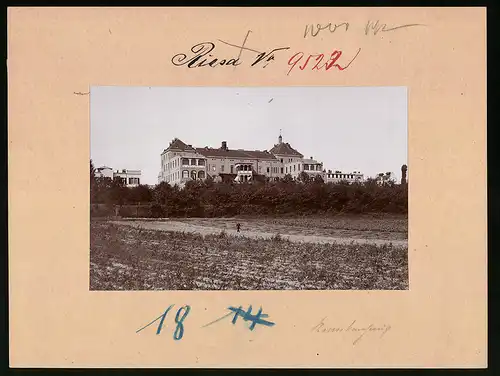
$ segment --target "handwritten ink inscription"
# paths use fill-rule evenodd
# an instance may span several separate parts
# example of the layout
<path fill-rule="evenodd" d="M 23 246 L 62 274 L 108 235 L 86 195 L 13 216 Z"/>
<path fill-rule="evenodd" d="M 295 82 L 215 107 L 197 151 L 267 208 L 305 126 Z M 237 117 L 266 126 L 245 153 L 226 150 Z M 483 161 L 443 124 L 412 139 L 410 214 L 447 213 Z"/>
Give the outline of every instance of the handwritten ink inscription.
<path fill-rule="evenodd" d="M 244 63 L 243 52 L 252 56 L 248 66 L 264 68 L 291 47 L 277 47 L 263 51 L 246 46 L 251 32 L 249 29 L 241 45 L 232 43 L 218 39 L 219 43 L 238 49 L 238 54 L 220 54 L 215 43 L 210 41 L 195 44 L 188 53 L 179 53 L 173 56 L 171 60 L 172 64 L 179 67 L 196 68 L 208 67 L 212 68 L 228 66 L 235 68 Z M 287 59 L 289 68 L 286 74 L 289 75 L 297 68 L 302 71 L 308 68 L 314 71 L 328 71 L 333 68 L 337 71 L 343 71 L 350 67 L 359 54 L 362 48 L 358 48 L 356 52 L 350 60 L 340 62 L 343 51 L 335 49 L 327 54 L 318 53 L 308 55 L 303 52 L 296 52 Z M 349 22 L 331 23 L 325 24 L 310 24 L 305 26 L 303 37 L 317 37 L 323 31 L 327 30 L 331 33 L 352 33 L 353 27 Z M 374 36 L 380 33 L 391 32 L 412 27 L 425 25 L 416 23 L 393 26 L 389 26 L 385 23 L 369 20 L 364 26 L 364 34 Z"/>
<path fill-rule="evenodd" d="M 269 317 L 269 315 L 264 313 L 261 306 L 256 314 L 252 314 L 252 306 L 250 305 L 246 311 L 240 306 L 236 308 L 232 306 L 228 307 L 229 313 L 203 326 L 206 327 L 211 325 L 233 315 L 232 324 L 234 325 L 240 317 L 245 321 L 250 323 L 249 330 L 253 331 L 257 325 L 271 327 L 276 324 L 265 319 Z M 184 335 L 184 322 L 190 312 L 191 308 L 188 304 L 178 309 L 174 319 L 175 327 L 173 334 L 173 339 L 177 341 L 182 339 Z M 165 321 L 169 313 L 174 306 L 172 303 L 162 314 L 147 324 L 136 331 L 137 334 L 158 321 L 158 325 L 156 331 L 156 335 L 160 335 L 164 327 L 168 327 Z"/>
<path fill-rule="evenodd" d="M 263 52 L 252 49 L 245 46 L 246 39 L 241 47 L 240 46 L 221 41 L 220 42 L 239 49 L 240 51 L 238 57 L 216 57 L 214 56 L 216 45 L 212 42 L 205 42 L 197 44 L 191 48 L 191 52 L 189 55 L 185 53 L 176 54 L 172 59 L 172 63 L 177 66 L 181 66 L 185 65 L 189 68 L 209 67 L 214 68 L 218 66 L 231 66 L 235 67 L 242 64 L 241 57 L 242 51 L 250 51 L 254 53 L 253 62 L 249 65 L 252 67 L 261 64 L 264 69 L 271 61 L 275 60 L 275 54 L 276 52 L 289 49 L 289 47 L 274 48 L 269 51 L 265 51 Z M 268 63 L 263 65 L 263 63 Z"/>
<path fill-rule="evenodd" d="M 320 322 L 311 329 L 312 332 L 325 334 L 332 333 L 347 333 L 355 335 L 352 344 L 355 345 L 367 334 L 377 334 L 378 338 L 382 338 L 391 328 L 391 326 L 386 324 L 380 325 L 376 325 L 372 324 L 362 325 L 356 322 L 357 320 L 352 321 L 349 325 L 345 326 L 331 326 L 326 324 L 327 317 L 325 317 L 320 320 Z"/>

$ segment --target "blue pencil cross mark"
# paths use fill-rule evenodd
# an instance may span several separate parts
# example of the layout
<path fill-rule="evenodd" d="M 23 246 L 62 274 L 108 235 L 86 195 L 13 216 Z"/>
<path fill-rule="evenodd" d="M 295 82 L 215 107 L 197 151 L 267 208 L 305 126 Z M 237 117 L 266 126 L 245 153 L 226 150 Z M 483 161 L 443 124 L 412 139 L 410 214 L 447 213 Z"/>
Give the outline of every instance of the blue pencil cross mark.
<path fill-rule="evenodd" d="M 237 308 L 231 306 L 227 308 L 232 312 L 230 312 L 216 320 L 213 321 L 203 326 L 206 327 L 224 319 L 232 315 L 234 315 L 232 320 L 232 324 L 235 325 L 240 316 L 244 321 L 251 321 L 249 328 L 252 332 L 255 329 L 256 325 L 262 325 L 266 326 L 271 327 L 275 325 L 275 323 L 263 319 L 269 317 L 269 315 L 262 312 L 262 306 L 254 316 L 252 313 L 252 306 L 250 305 L 246 311 L 240 306 Z"/>

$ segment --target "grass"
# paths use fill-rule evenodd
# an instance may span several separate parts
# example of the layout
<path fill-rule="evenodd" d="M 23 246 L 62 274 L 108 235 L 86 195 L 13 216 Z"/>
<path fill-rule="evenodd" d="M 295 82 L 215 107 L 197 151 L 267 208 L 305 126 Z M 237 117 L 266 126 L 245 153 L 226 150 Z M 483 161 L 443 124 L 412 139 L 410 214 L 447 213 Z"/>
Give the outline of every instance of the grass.
<path fill-rule="evenodd" d="M 224 232 L 204 236 L 190 233 L 147 230 L 111 224 L 103 221 L 91 221 L 90 290 L 280 290 L 284 289 L 303 290 L 397 290 L 408 289 L 408 250 L 391 246 L 300 243 L 291 242 L 278 234 L 272 239 L 253 239 L 228 235 Z"/>

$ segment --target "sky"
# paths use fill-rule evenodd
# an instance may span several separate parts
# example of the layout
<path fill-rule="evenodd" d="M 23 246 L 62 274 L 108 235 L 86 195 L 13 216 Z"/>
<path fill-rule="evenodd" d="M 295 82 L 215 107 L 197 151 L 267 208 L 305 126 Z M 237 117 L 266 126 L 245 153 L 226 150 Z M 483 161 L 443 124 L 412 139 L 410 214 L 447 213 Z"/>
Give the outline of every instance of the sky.
<path fill-rule="evenodd" d="M 283 139 L 307 158 L 311 157 L 323 163 L 325 169 L 345 172 L 360 171 L 370 178 L 380 172 L 393 172 L 399 182 L 401 175 L 401 165 L 407 164 L 407 87 L 157 87 L 97 86 L 91 88 L 90 95 L 90 154 L 95 167 L 108 166 L 114 169 L 141 169 L 143 184 L 156 184 L 161 167 L 161 153 L 175 137 L 196 147 L 220 147 L 222 141 L 226 141 L 229 149 L 270 150 L 278 141 L 280 128 Z"/>

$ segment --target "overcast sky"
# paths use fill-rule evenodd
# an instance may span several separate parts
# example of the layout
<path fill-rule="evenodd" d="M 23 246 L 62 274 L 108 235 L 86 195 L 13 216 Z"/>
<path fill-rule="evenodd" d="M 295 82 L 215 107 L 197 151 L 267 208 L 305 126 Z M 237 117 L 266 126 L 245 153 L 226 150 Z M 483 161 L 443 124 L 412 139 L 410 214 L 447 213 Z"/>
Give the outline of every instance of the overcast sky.
<path fill-rule="evenodd" d="M 227 141 L 229 149 L 270 150 L 277 141 L 282 128 L 283 142 L 287 142 L 307 158 L 311 156 L 324 163 L 324 169 L 339 170 L 345 172 L 360 171 L 367 176 L 373 176 L 377 173 L 391 171 L 400 179 L 402 164 L 407 164 L 407 91 L 404 87 L 201 87 L 91 87 L 90 100 L 91 134 L 91 156 L 96 167 L 105 165 L 117 169 L 142 169 L 142 182 L 146 184 L 156 184 L 160 166 L 160 154 L 176 136 L 186 143 L 198 147 L 220 147 L 222 141 Z"/>

